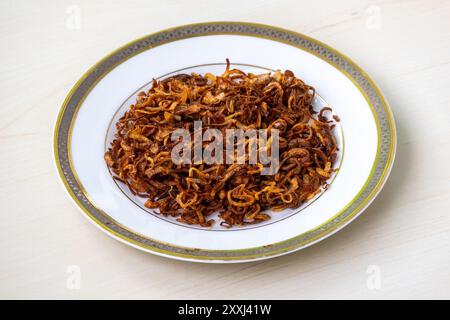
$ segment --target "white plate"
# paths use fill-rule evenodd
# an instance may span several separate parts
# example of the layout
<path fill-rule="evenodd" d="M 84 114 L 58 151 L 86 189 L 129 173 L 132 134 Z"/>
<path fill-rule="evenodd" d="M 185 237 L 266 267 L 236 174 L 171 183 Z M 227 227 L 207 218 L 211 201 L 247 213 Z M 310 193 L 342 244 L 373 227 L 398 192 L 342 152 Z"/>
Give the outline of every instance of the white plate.
<path fill-rule="evenodd" d="M 298 250 L 321 240 L 345 226 L 368 206 L 381 189 L 388 175 L 394 159 L 396 138 L 393 116 L 385 100 L 371 79 L 349 59 L 324 44 L 300 34 L 267 26 L 243 23 L 219 22 L 184 26 L 159 32 L 137 40 L 113 52 L 88 71 L 70 92 L 59 114 L 55 129 L 54 151 L 56 164 L 63 182 L 71 197 L 87 216 L 106 233 L 134 247 L 157 254 L 184 260 L 208 262 L 238 262 L 268 258 Z M 287 210 L 272 214 L 272 219 L 262 224 L 227 229 L 217 226 L 208 229 L 180 224 L 173 219 L 163 217 L 145 208 L 141 199 L 134 197 L 128 190 L 112 179 L 103 159 L 104 152 L 114 133 L 114 123 L 134 100 L 137 92 L 148 87 L 152 78 L 161 78 L 174 73 L 222 73 L 226 58 L 245 72 L 262 73 L 269 69 L 292 70 L 297 76 L 316 88 L 319 95 L 315 102 L 317 109 L 328 103 L 342 120 L 335 130 L 341 150 L 338 160 L 340 168 L 327 191 L 295 210 Z"/>

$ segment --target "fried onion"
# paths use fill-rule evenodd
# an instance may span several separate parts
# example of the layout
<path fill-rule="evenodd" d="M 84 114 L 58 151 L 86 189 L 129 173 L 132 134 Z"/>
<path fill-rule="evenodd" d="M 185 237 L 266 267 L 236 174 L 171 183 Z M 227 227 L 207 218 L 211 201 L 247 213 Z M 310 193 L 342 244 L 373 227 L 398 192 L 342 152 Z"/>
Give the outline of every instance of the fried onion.
<path fill-rule="evenodd" d="M 116 124 L 115 137 L 104 157 L 116 180 L 125 183 L 132 193 L 146 198 L 145 207 L 158 208 L 161 215 L 174 217 L 180 222 L 208 227 L 214 222 L 210 217 L 214 212 L 219 212 L 220 225 L 227 227 L 246 225 L 268 220 L 270 216 L 263 212 L 269 209 L 279 211 L 288 208 L 296 208 L 329 186 L 327 180 L 331 177 L 339 148 L 331 131 L 339 119 L 336 115 L 328 117 L 332 110 L 328 107 L 316 112 L 311 105 L 316 91 L 289 71 L 256 75 L 231 68 L 228 59 L 226 70 L 220 77 L 208 73 L 203 76 L 194 73 L 177 75 L 160 81 L 154 80 L 150 91 L 138 93 L 136 101 Z M 273 175 L 261 175 L 262 164 L 173 164 L 170 153 L 175 144 L 170 139 L 170 134 L 177 129 L 186 129 L 194 135 L 193 121 L 203 121 L 203 130 L 214 128 L 224 133 L 226 129 L 240 128 L 249 129 L 279 129 L 280 162 L 278 171 Z"/>

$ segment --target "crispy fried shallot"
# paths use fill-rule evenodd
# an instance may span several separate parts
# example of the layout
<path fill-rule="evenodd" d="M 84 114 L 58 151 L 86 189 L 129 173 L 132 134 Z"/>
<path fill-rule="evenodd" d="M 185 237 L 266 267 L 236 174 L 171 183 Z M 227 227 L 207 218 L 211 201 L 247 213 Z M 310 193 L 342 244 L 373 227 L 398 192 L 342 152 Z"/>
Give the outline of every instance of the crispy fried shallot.
<path fill-rule="evenodd" d="M 107 165 L 112 171 L 114 178 L 126 184 L 133 194 L 146 198 L 145 207 L 158 209 L 161 215 L 174 217 L 180 222 L 208 227 L 215 221 L 210 216 L 215 212 L 219 212 L 220 225 L 226 227 L 239 226 L 261 222 L 271 219 L 266 210 L 280 211 L 286 208 L 296 208 L 329 186 L 327 181 L 335 170 L 333 166 L 337 157 L 338 147 L 332 130 L 339 117 L 331 115 L 331 108 L 324 108 L 318 112 L 314 111 L 312 103 L 316 91 L 298 78 L 289 70 L 257 75 L 230 68 L 228 59 L 226 70 L 220 77 L 208 73 L 203 76 L 196 74 L 181 74 L 159 81 L 154 80 L 149 92 L 139 92 L 136 101 L 116 124 L 115 138 L 104 156 Z M 169 137 L 174 130 L 182 128 L 194 134 L 194 121 L 202 121 L 204 130 L 212 128 L 221 130 L 225 134 L 225 130 L 234 128 L 253 129 L 279 129 L 279 168 L 275 175 L 261 175 L 262 164 L 175 164 L 171 159 L 171 150 L 177 144 Z"/>

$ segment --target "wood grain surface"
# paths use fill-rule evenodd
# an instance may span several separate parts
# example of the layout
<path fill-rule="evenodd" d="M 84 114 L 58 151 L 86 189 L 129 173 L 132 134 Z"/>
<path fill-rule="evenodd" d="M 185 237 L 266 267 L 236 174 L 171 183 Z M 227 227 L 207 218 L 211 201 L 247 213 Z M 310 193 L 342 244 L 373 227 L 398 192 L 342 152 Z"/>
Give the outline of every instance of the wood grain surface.
<path fill-rule="evenodd" d="M 176 298 L 203 299 L 250 298 L 285 299 L 354 298 L 359 299 L 450 298 L 450 1 L 248 1 L 244 0 L 210 1 L 49 1 L 27 1 L 3 0 L 0 4 L 0 298 L 74 298 L 118 298 L 157 299 Z M 398 133 L 397 158 L 390 178 L 379 196 L 363 215 L 345 229 L 325 241 L 297 253 L 261 262 L 229 265 L 208 265 L 175 261 L 144 253 L 115 241 L 98 230 L 84 218 L 66 194 L 57 176 L 52 157 L 53 126 L 60 107 L 69 90 L 87 69 L 108 53 L 131 40 L 162 29 L 188 23 L 219 20 L 258 22 L 298 31 L 325 42 L 352 58 L 378 83 L 391 105 L 396 118 Z"/>

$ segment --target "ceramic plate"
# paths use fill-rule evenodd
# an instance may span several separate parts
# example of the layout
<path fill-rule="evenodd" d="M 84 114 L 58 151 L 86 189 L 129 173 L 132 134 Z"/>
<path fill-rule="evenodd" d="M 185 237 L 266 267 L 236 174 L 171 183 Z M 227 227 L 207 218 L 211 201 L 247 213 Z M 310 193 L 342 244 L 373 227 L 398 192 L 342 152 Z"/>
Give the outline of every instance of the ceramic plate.
<path fill-rule="evenodd" d="M 207 262 L 234 262 L 253 261 L 278 256 L 304 248 L 325 238 L 342 228 L 356 217 L 373 201 L 385 182 L 393 163 L 396 143 L 395 125 L 391 110 L 378 88 L 362 69 L 342 54 L 322 43 L 301 34 L 269 26 L 234 22 L 218 22 L 183 26 L 159 32 L 134 41 L 116 50 L 87 71 L 70 92 L 60 111 L 55 128 L 54 145 L 55 162 L 66 190 L 79 208 L 94 224 L 111 236 L 131 246 L 155 254 L 183 260 Z M 330 106 L 341 120 L 334 130 L 340 150 L 336 165 L 338 169 L 331 179 L 329 187 L 299 208 L 271 214 L 272 219 L 263 223 L 227 229 L 217 224 L 207 228 L 182 224 L 171 218 L 164 217 L 143 206 L 143 200 L 130 193 L 128 189 L 113 179 L 104 162 L 103 155 L 114 134 L 114 123 L 134 101 L 138 92 L 149 88 L 153 78 L 161 79 L 174 74 L 191 72 L 221 74 L 225 67 L 225 58 L 231 59 L 232 66 L 247 72 L 259 73 L 288 69 L 316 89 L 315 108 Z"/>

